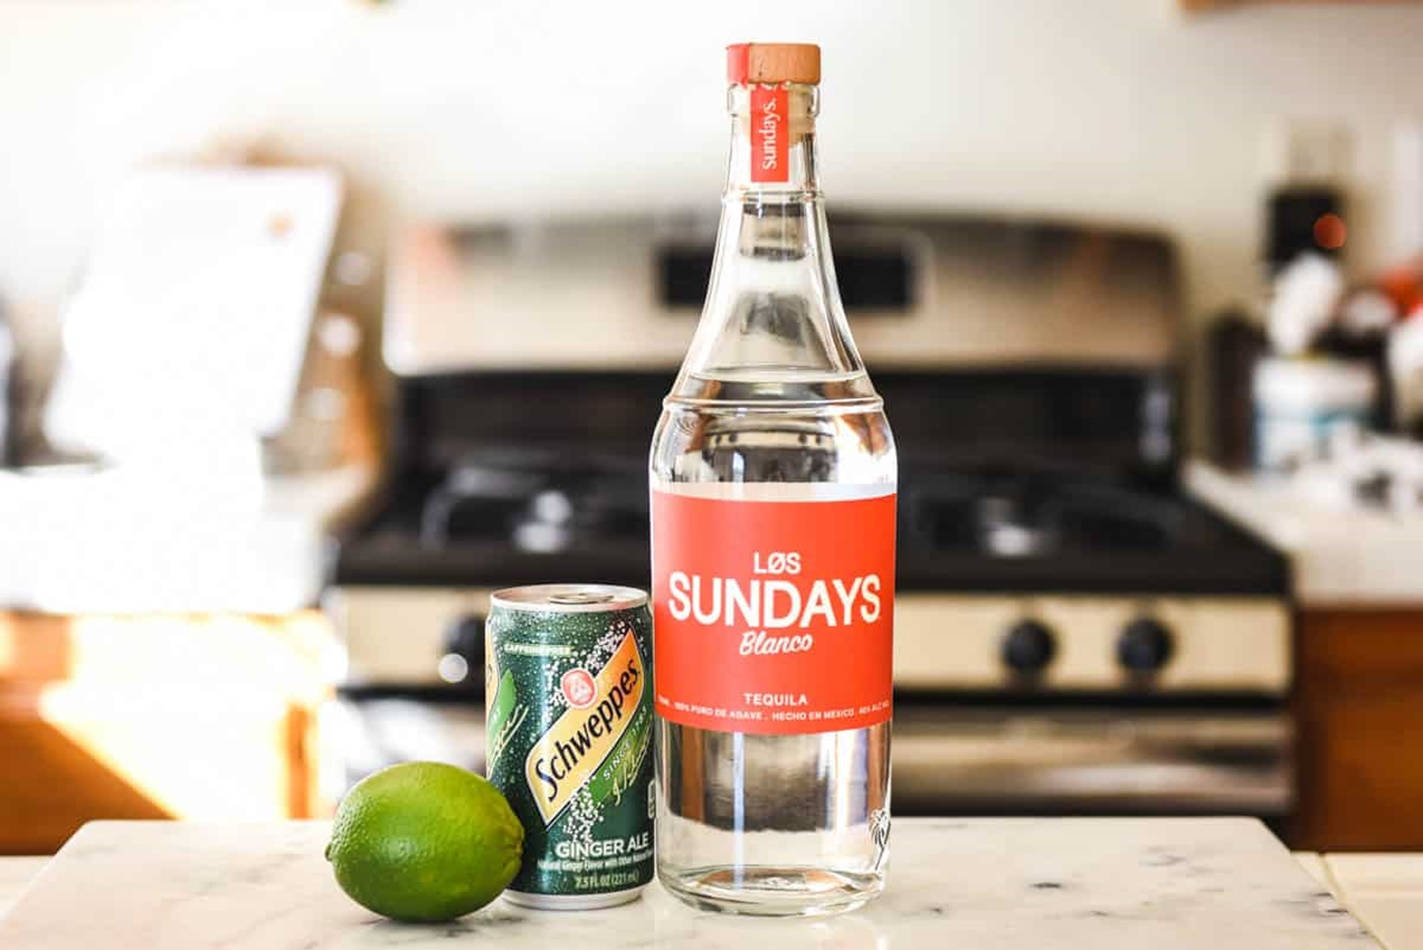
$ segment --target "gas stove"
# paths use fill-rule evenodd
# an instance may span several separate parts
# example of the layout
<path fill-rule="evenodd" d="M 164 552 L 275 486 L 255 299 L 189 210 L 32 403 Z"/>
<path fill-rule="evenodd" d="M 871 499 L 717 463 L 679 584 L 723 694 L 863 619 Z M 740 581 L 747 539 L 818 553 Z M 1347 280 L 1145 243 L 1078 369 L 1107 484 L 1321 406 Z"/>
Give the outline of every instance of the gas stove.
<path fill-rule="evenodd" d="M 1032 589 L 1079 593 L 1222 594 L 1277 593 L 1286 582 L 1284 561 L 1273 552 L 1194 501 L 1169 488 L 1064 472 L 944 470 L 905 470 L 900 485 L 898 590 L 1010 592 Z M 467 585 L 471 583 L 519 583 L 550 569 L 595 574 L 611 583 L 647 583 L 648 500 L 643 456 L 610 454 L 573 460 L 557 450 L 504 447 L 472 452 L 457 459 L 444 471 L 411 484 L 342 548 L 336 578 L 339 584 Z"/>
<path fill-rule="evenodd" d="M 897 644 L 904 659 L 898 680 L 905 689 L 1065 688 L 1159 693 L 1170 690 L 1275 689 L 1288 680 L 1288 664 L 1260 667 L 1262 655 L 1287 660 L 1286 564 L 1277 553 L 1181 493 L 1161 465 L 1111 470 L 1097 456 L 1097 465 L 1049 464 L 1026 455 L 1012 461 L 978 442 L 960 463 L 935 441 L 921 443 L 925 405 L 953 409 L 951 398 L 932 399 L 964 383 L 931 373 L 890 374 L 879 383 L 889 405 L 921 409 L 900 441 L 904 463 L 900 487 Z M 635 442 L 551 433 L 546 444 L 509 441 L 508 431 L 423 441 L 429 448 L 396 478 L 384 508 L 342 545 L 334 573 L 339 603 L 391 601 L 462 604 L 418 632 L 406 623 L 399 680 L 432 680 L 468 614 L 482 616 L 482 593 L 497 587 L 553 578 L 648 586 L 648 505 L 643 447 Z M 407 382 L 407 399 L 422 413 L 455 420 L 476 431 L 490 427 L 481 405 L 517 401 L 522 391 L 558 392 L 561 398 L 596 404 L 611 391 L 634 426 L 654 416 L 671 372 L 640 374 L 498 374 Z M 1120 380 L 1091 374 L 1061 381 L 1060 400 L 1090 404 L 1092 389 L 1114 389 Z M 1232 637 L 1262 644 L 1237 671 L 1228 670 Z M 393 673 L 356 667 L 353 677 L 380 683 Z M 347 635 L 362 643 L 360 617 L 347 609 Z M 445 403 L 467 401 L 467 417 Z M 482 658 L 470 655 L 465 664 L 475 670 Z"/>
<path fill-rule="evenodd" d="M 1160 245 L 1134 236 L 1004 230 L 975 224 L 933 230 L 900 272 L 920 272 L 918 300 L 893 335 L 885 322 L 855 327 L 895 433 L 900 466 L 895 624 L 895 804 L 900 812 L 1238 812 L 1280 817 L 1292 801 L 1289 701 L 1292 666 L 1288 565 L 1280 554 L 1193 500 L 1178 487 L 1177 381 L 1166 331 L 1154 331 L 1173 293 L 1152 282 L 1163 274 Z M 378 509 L 339 545 L 326 604 L 346 641 L 349 668 L 342 693 L 365 751 L 353 756 L 352 775 L 411 753 L 479 765 L 483 654 L 482 626 L 492 589 L 535 582 L 574 581 L 649 587 L 646 451 L 675 368 L 540 368 L 493 350 L 486 366 L 471 352 L 450 372 L 430 362 L 460 345 L 447 326 L 436 333 L 396 307 L 394 337 L 405 356 L 425 346 L 426 364 L 404 360 L 387 491 Z M 1006 362 L 964 349 L 934 322 L 968 326 L 991 312 L 1018 353 Z M 669 299 L 666 311 L 642 315 L 638 330 L 656 351 L 679 311 Z M 1111 339 L 1094 349 L 1052 322 L 1067 315 Z M 929 286 L 973 304 L 961 314 L 931 312 Z M 1077 267 L 1072 300 L 1037 291 Z M 1010 321 L 1045 312 L 1031 337 Z M 469 271 L 511 266 L 493 253 Z M 582 246 L 568 235 L 530 250 Z M 1098 364 L 1083 356 L 1134 347 Z M 410 748 L 409 736 L 422 736 L 437 747 Z M 478 256 L 488 241 L 457 245 Z M 520 284 L 533 301 L 541 284 Z M 1111 285 L 1096 297 L 1081 288 Z"/>

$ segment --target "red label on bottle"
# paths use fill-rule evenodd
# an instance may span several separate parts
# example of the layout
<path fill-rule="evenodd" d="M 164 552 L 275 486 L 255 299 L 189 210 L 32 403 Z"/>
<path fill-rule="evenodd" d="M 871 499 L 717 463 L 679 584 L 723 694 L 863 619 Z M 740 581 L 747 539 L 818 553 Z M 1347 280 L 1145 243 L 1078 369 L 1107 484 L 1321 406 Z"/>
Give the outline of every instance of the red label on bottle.
<path fill-rule="evenodd" d="M 755 182 L 782 183 L 789 181 L 788 118 L 788 90 L 784 87 L 756 83 L 750 87 L 751 180 Z"/>
<path fill-rule="evenodd" d="M 698 497 L 656 490 L 652 494 L 653 546 L 654 676 L 656 712 L 674 723 L 726 732 L 801 734 L 869 727 L 891 717 L 893 600 L 896 495 L 833 501 L 756 501 Z"/>

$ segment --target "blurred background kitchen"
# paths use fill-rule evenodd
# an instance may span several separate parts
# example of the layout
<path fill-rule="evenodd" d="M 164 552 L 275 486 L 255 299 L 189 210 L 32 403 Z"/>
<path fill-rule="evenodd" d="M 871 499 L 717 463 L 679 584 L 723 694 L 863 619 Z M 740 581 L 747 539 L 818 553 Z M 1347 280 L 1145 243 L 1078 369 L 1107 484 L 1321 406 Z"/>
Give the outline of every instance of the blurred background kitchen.
<path fill-rule="evenodd" d="M 0 853 L 48 853 L 91 817 L 317 817 L 369 770 L 407 757 L 482 763 L 483 618 L 491 588 L 552 579 L 647 584 L 645 447 L 704 293 L 726 145 L 721 46 L 746 39 L 818 41 L 826 63 L 820 131 L 839 278 L 853 328 L 895 426 L 902 460 L 894 801 L 900 813 L 1256 814 L 1301 849 L 1423 849 L 1423 478 L 1423 4 L 1163 0 L 464 4 L 452 0 L 207 2 L 0 0 L 0 782 Z"/>

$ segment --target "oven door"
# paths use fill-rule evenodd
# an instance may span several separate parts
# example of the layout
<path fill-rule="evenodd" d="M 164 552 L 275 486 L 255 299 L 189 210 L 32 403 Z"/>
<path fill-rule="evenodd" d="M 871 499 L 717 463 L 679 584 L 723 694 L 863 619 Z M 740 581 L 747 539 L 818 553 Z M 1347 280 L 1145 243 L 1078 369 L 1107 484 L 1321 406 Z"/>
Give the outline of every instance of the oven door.
<path fill-rule="evenodd" d="M 365 776 L 386 767 L 408 761 L 440 761 L 483 774 L 485 763 L 484 703 L 481 694 L 442 687 L 404 686 L 386 687 L 341 687 L 324 711 L 323 732 L 335 750 L 330 764 L 334 771 L 326 788 L 338 798 Z"/>
<path fill-rule="evenodd" d="M 1284 708 L 1137 708 L 899 704 L 893 721 L 893 805 L 899 814 L 991 813 L 996 814 L 1246 814 L 1269 818 L 1287 815 L 1293 802 L 1292 729 Z"/>

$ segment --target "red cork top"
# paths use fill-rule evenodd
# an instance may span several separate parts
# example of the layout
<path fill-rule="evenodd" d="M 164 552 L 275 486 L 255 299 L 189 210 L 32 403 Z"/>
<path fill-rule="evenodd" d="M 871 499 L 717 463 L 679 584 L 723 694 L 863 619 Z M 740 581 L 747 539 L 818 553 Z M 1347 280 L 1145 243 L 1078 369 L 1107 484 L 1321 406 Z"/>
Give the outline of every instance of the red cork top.
<path fill-rule="evenodd" d="M 735 84 L 765 83 L 774 84 L 788 82 L 814 85 L 820 83 L 820 48 L 813 44 L 771 43 L 743 43 L 727 46 L 727 82 Z"/>

